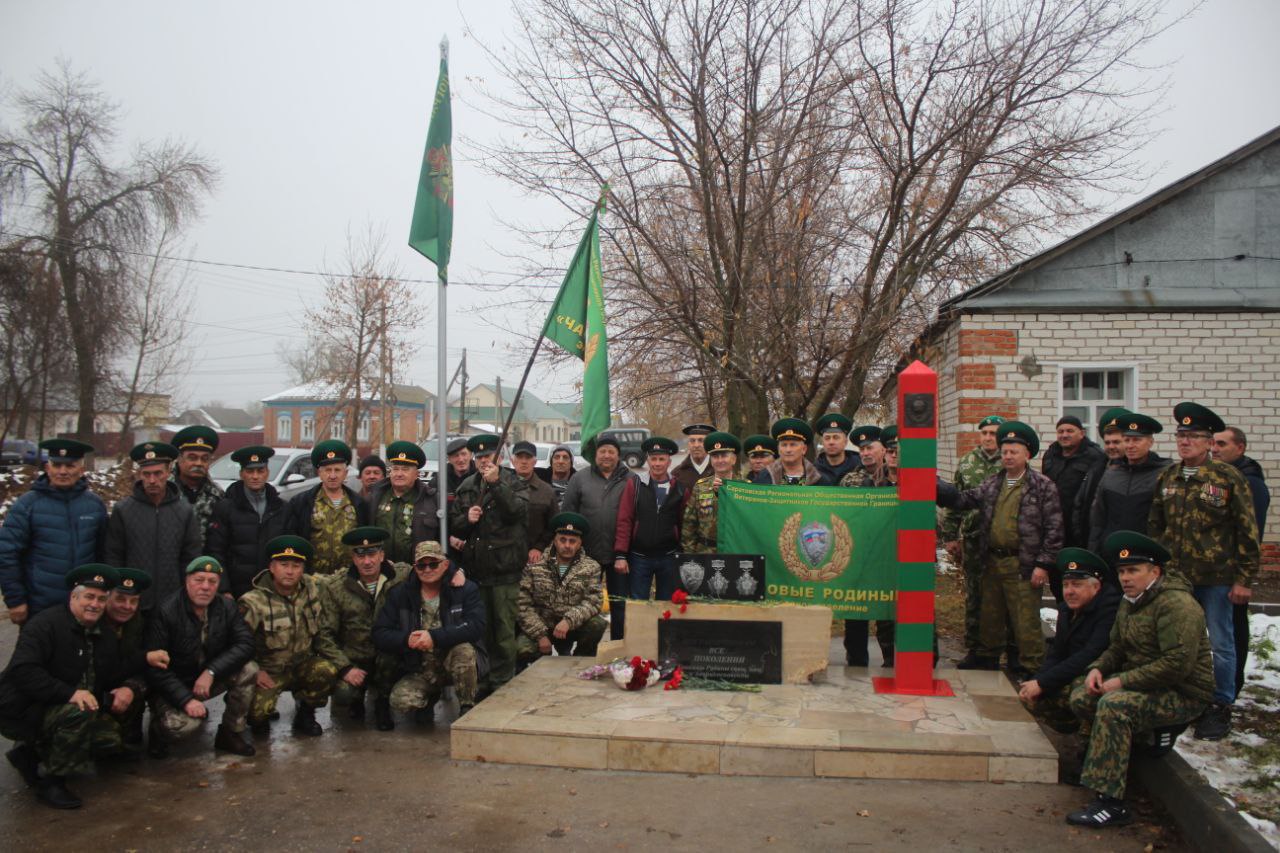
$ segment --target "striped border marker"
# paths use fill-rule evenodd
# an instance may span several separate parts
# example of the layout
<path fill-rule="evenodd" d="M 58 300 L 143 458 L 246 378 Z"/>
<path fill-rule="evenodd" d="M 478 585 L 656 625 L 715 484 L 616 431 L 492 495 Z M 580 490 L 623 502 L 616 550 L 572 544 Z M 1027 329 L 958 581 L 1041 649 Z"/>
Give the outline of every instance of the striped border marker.
<path fill-rule="evenodd" d="M 896 647 L 894 676 L 872 678 L 876 693 L 945 696 L 955 695 L 948 682 L 934 678 L 933 662 L 936 554 L 937 383 L 937 373 L 919 361 L 915 361 L 898 375 L 899 480 L 898 485 L 899 508 L 897 538 L 898 581 Z"/>

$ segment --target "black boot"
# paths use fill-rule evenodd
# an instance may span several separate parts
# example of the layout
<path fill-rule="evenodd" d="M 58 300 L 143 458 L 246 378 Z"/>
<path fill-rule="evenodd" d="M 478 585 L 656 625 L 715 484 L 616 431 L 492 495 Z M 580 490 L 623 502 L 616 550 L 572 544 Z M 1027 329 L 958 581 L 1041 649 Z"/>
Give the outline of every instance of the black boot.
<path fill-rule="evenodd" d="M 375 700 L 374 710 L 375 712 L 376 728 L 380 731 L 390 731 L 394 729 L 395 725 L 390 706 L 389 699 L 383 698 L 379 698 Z"/>
<path fill-rule="evenodd" d="M 1147 750 L 1147 754 L 1152 757 L 1163 757 L 1172 751 L 1178 737 L 1188 728 L 1189 724 L 1185 723 L 1171 726 L 1157 727 L 1152 731 L 1152 743 Z"/>
<path fill-rule="evenodd" d="M 168 745 L 161 733 L 157 719 L 154 717 L 148 727 L 147 746 L 147 751 L 149 756 L 154 759 L 165 759 L 168 755 Z"/>
<path fill-rule="evenodd" d="M 957 669 L 966 670 L 972 670 L 995 671 L 999 670 L 999 660 L 996 658 L 985 657 L 974 654 L 971 659 L 968 656 L 957 664 Z"/>
<path fill-rule="evenodd" d="M 255 755 L 255 748 L 243 732 L 234 732 L 225 725 L 220 725 L 217 730 L 214 742 L 214 751 L 223 751 L 246 757 Z"/>
<path fill-rule="evenodd" d="M 976 668 L 976 665 L 980 659 L 975 650 L 970 649 L 962 659 L 956 661 L 957 668 L 966 669 L 971 669 Z"/>
<path fill-rule="evenodd" d="M 139 715 L 131 720 L 128 725 L 123 728 L 122 735 L 122 741 L 127 746 L 136 746 L 141 744 L 143 740 L 142 721 L 141 715 Z"/>
<path fill-rule="evenodd" d="M 20 743 L 6 753 L 6 757 L 10 764 L 17 770 L 28 787 L 36 787 L 40 781 L 38 770 L 39 759 L 33 747 L 25 743 Z"/>
<path fill-rule="evenodd" d="M 352 701 L 349 707 L 349 716 L 351 720 L 362 721 L 365 719 L 365 691 L 359 691 Z"/>
<path fill-rule="evenodd" d="M 426 706 L 416 710 L 414 714 L 415 724 L 422 726 L 434 725 L 435 707 L 440 697 L 428 696 Z"/>
<path fill-rule="evenodd" d="M 39 801 L 51 807 L 59 809 L 76 809 L 82 806 L 82 800 L 66 787 L 64 778 L 59 776 L 52 776 L 41 779 L 36 787 L 36 796 Z"/>
<path fill-rule="evenodd" d="M 1069 814 L 1066 819 L 1067 823 L 1075 825 L 1094 827 L 1123 826 L 1133 822 L 1133 814 L 1122 800 L 1100 794 L 1097 799 L 1084 809 Z"/>
<path fill-rule="evenodd" d="M 320 736 L 324 731 L 315 718 L 315 708 L 298 701 L 292 728 L 294 733 L 304 736 L 313 737 Z"/>
<path fill-rule="evenodd" d="M 1194 734 L 1197 739 L 1215 741 L 1223 739 L 1232 729 L 1232 709 L 1230 705 L 1214 702 L 1209 707 L 1202 715 L 1196 723 Z"/>

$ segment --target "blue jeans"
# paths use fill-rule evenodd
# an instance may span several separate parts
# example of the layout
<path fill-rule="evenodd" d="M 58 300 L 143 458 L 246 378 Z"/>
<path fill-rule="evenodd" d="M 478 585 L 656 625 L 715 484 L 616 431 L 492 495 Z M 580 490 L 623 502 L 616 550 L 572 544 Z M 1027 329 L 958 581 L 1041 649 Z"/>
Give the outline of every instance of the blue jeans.
<path fill-rule="evenodd" d="M 1231 585 L 1196 585 L 1193 589 L 1194 596 L 1204 610 L 1211 644 L 1215 683 L 1214 702 L 1229 705 L 1233 703 L 1235 697 L 1236 671 L 1236 652 L 1234 634 L 1234 608 L 1228 597 Z"/>
<path fill-rule="evenodd" d="M 674 555 L 666 555 L 659 557 L 649 557 L 633 552 L 628 555 L 630 582 L 630 598 L 640 600 L 649 600 L 651 581 L 656 580 L 656 599 L 669 601 L 676 588 L 676 566 Z"/>

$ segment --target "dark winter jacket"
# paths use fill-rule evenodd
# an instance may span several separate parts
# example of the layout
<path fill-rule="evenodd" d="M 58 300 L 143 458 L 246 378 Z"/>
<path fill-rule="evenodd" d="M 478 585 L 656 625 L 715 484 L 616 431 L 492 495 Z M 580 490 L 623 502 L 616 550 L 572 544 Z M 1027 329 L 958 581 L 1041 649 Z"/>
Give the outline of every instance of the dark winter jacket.
<path fill-rule="evenodd" d="M 30 619 L 19 634 L 13 656 L 0 678 L 0 720 L 7 733 L 23 734 L 27 740 L 38 736 L 44 711 L 50 706 L 65 704 L 76 690 L 86 670 L 89 644 L 85 629 L 65 605 L 47 609 Z M 123 685 L 126 680 L 138 674 L 120 655 L 116 634 L 100 623 L 93 630 L 92 650 L 94 681 L 91 689 L 101 707 L 109 707 L 109 691 Z"/>
<path fill-rule="evenodd" d="M 688 494 L 678 480 L 670 476 L 666 497 L 659 505 L 656 489 L 647 470 L 627 480 L 619 503 L 613 557 L 626 559 L 632 551 L 648 557 L 658 557 L 681 549 L 681 526 Z"/>
<path fill-rule="evenodd" d="M 1270 498 L 1269 488 L 1266 484 L 1263 469 L 1255 460 L 1247 456 L 1242 456 L 1235 461 L 1231 463 L 1243 476 L 1249 486 L 1256 517 L 1260 541 L 1264 530 L 1264 525 L 1269 508 Z"/>
<path fill-rule="evenodd" d="M 819 484 L 823 485 L 836 486 L 840 484 L 845 475 L 853 472 L 862 467 L 861 456 L 857 453 L 847 450 L 844 461 L 838 466 L 831 465 L 825 454 L 820 449 L 814 461 L 814 466 L 817 470 L 821 478 Z"/>
<path fill-rule="evenodd" d="M 1143 462 L 1132 466 L 1126 458 L 1106 469 L 1102 476 L 1090 514 L 1088 549 L 1100 554 L 1106 538 L 1113 532 L 1127 530 L 1146 534 L 1148 517 L 1157 479 L 1161 471 L 1172 463 L 1151 451 Z"/>
<path fill-rule="evenodd" d="M 184 568 L 200 554 L 202 538 L 195 512 L 190 504 L 182 498 L 176 484 L 169 480 L 162 503 L 157 506 L 147 498 L 140 482 L 135 484 L 133 494 L 115 504 L 108 521 L 106 541 L 103 553 L 104 562 L 115 567 L 130 567 L 145 571 L 152 580 L 152 586 L 142 593 L 141 607 L 148 611 L 156 601 L 162 600 L 184 586 Z"/>
<path fill-rule="evenodd" d="M 619 507 L 627 481 L 634 476 L 624 465 L 620 464 L 607 479 L 595 465 L 583 470 L 571 480 L 561 505 L 563 511 L 577 512 L 588 520 L 590 527 L 584 541 L 584 551 L 603 567 L 612 566 Z"/>
<path fill-rule="evenodd" d="M 226 591 L 238 598 L 251 588 L 253 578 L 267 567 L 266 543 L 285 532 L 286 505 L 272 485 L 266 484 L 266 508 L 261 518 L 248 499 L 244 483 L 236 482 L 227 489 L 226 494 L 214 507 L 206 539 L 206 553 L 219 561 L 223 565 Z"/>
<path fill-rule="evenodd" d="M 670 470 L 670 476 L 680 482 L 686 493 L 691 493 L 693 486 L 697 481 L 706 477 L 713 476 L 709 458 L 705 458 L 705 466 L 700 474 L 688 455 L 676 466 Z"/>
<path fill-rule="evenodd" d="M 1058 441 L 1053 442 L 1045 452 L 1042 462 L 1042 471 L 1058 488 L 1060 504 L 1064 512 L 1064 546 L 1084 547 L 1087 541 L 1081 529 L 1077 528 L 1071 513 L 1076 498 L 1089 472 L 1099 464 L 1105 465 L 1106 455 L 1098 445 L 1086 437 L 1072 456 L 1065 456 Z"/>
<path fill-rule="evenodd" d="M 497 483 L 489 484 L 478 472 L 465 480 L 459 487 L 450 509 L 449 529 L 453 535 L 466 540 L 463 560 L 468 576 L 482 585 L 491 586 L 518 583 L 528 556 L 526 527 L 528 519 L 527 500 L 528 484 L 511 470 L 502 468 Z M 483 512 L 478 522 L 472 523 L 468 518 L 470 507 L 479 505 Z"/>
<path fill-rule="evenodd" d="M 173 593 L 158 603 L 151 615 L 146 630 L 146 649 L 151 650 L 164 649 L 170 654 L 168 669 L 147 669 L 147 680 L 152 690 L 157 691 L 173 708 L 182 709 L 194 696 L 191 689 L 199 676 L 206 670 L 213 670 L 215 680 L 225 680 L 232 677 L 253 658 L 255 647 L 252 633 L 238 611 L 236 604 L 221 595 L 216 596 L 206 610 L 207 632 L 203 647 L 200 642 L 201 626 L 184 588 Z"/>
<path fill-rule="evenodd" d="M 536 476 L 531 476 L 526 482 L 527 519 L 526 530 L 528 550 L 544 551 L 550 546 L 555 533 L 551 520 L 559 512 L 559 499 L 553 487 Z"/>
<path fill-rule="evenodd" d="M 1057 553 L 1062 548 L 1063 522 L 1057 489 L 1047 477 L 1029 468 L 1025 471 L 1017 522 L 1019 542 L 1018 557 L 1021 577 L 1029 580 L 1035 567 L 1053 571 Z M 985 479 L 977 488 L 960 491 L 950 484 L 939 481 L 937 502 L 940 506 L 962 510 L 980 509 L 980 523 L 976 535 L 977 553 L 985 559 L 996 503 L 1006 479 L 1005 471 L 1001 471 Z"/>
<path fill-rule="evenodd" d="M 1052 694 L 1070 685 L 1075 678 L 1085 675 L 1088 667 L 1108 646 L 1110 632 L 1121 597 L 1119 589 L 1104 582 L 1091 602 L 1076 613 L 1064 603 L 1059 607 L 1056 633 L 1042 665 L 1034 677 L 1045 694 Z"/>
<path fill-rule="evenodd" d="M 42 473 L 30 489 L 11 505 L 0 529 L 0 590 L 8 607 L 29 606 L 29 615 L 66 602 L 67 594 L 64 578 L 66 573 L 77 566 L 98 561 L 106 529 L 107 512 L 103 501 L 88 490 L 88 481 L 84 477 L 68 489 L 56 489 Z"/>
<path fill-rule="evenodd" d="M 285 519 L 285 533 L 302 537 L 310 542 L 312 537 L 312 523 L 317 497 L 323 490 L 323 485 L 318 485 L 294 496 L 286 503 Z M 344 484 L 343 490 L 351 501 L 356 511 L 356 526 L 362 526 L 370 523 L 369 504 L 356 492 Z"/>
<path fill-rule="evenodd" d="M 450 568 L 442 579 L 439 608 L 441 627 L 429 629 L 434 647 L 442 654 L 460 643 L 471 643 L 475 648 L 480 678 L 488 673 L 489 663 L 484 641 L 486 614 L 478 586 L 471 579 L 457 589 L 450 583 L 455 569 Z M 421 608 L 422 604 L 421 584 L 412 578 L 392 588 L 373 625 L 373 643 L 378 650 L 398 656 L 401 672 L 417 672 L 421 667 L 421 652 L 407 648 L 409 635 L 422 628 Z"/>
<path fill-rule="evenodd" d="M 1120 464 L 1124 461 L 1124 456 L 1114 459 L 1106 456 L 1104 451 L 1103 458 L 1095 462 L 1085 476 L 1070 508 L 1064 505 L 1064 512 L 1070 512 L 1070 523 L 1082 538 L 1083 548 L 1091 541 L 1090 529 L 1092 508 L 1104 473 L 1110 468 Z"/>

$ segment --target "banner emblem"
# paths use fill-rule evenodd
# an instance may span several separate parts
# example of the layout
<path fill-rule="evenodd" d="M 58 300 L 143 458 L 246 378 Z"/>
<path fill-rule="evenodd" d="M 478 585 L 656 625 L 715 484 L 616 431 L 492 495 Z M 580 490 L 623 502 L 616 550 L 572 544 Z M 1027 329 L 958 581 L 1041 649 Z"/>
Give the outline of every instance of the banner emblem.
<path fill-rule="evenodd" d="M 778 540 L 778 549 L 788 570 L 800 580 L 808 582 L 826 582 L 840 576 L 848 566 L 853 550 L 853 538 L 846 523 L 835 514 L 830 515 L 830 527 L 816 520 L 803 527 L 801 513 L 797 512 L 791 515 L 784 524 Z"/>

